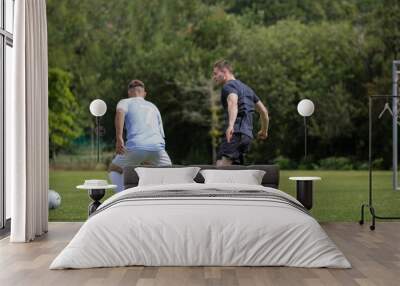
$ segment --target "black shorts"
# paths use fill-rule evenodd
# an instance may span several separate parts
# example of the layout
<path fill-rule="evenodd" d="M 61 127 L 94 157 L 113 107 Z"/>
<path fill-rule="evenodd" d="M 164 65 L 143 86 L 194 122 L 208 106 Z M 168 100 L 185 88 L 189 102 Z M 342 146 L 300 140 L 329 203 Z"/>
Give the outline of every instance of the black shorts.
<path fill-rule="evenodd" d="M 234 133 L 230 142 L 231 143 L 227 143 L 226 136 L 223 136 L 222 141 L 220 145 L 217 158 L 220 159 L 223 157 L 226 157 L 232 160 L 233 164 L 244 164 L 244 154 L 250 150 L 250 145 L 252 141 L 252 138 L 244 134 L 240 133 Z"/>

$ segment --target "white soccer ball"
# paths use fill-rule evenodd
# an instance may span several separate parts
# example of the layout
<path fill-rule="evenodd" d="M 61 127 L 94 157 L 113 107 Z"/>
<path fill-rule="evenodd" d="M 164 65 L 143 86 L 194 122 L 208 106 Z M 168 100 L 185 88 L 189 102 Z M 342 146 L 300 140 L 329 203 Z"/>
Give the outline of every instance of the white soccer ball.
<path fill-rule="evenodd" d="M 57 192 L 53 190 L 49 190 L 48 196 L 49 208 L 50 209 L 54 209 L 59 207 L 61 203 L 61 197 Z"/>

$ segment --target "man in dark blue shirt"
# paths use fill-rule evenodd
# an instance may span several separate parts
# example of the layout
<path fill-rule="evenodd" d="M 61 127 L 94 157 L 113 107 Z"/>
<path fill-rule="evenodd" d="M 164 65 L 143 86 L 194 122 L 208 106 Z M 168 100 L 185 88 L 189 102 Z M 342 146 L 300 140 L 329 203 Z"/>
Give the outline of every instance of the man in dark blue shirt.
<path fill-rule="evenodd" d="M 243 156 L 249 149 L 253 136 L 253 114 L 255 109 L 260 114 L 261 120 L 261 129 L 256 136 L 262 140 L 266 139 L 268 135 L 269 118 L 267 109 L 257 96 L 252 89 L 242 82 L 234 77 L 231 65 L 226 60 L 222 60 L 215 63 L 213 69 L 213 79 L 217 84 L 222 86 L 221 95 L 221 101 L 225 115 L 225 120 L 224 125 L 225 135 L 219 148 L 217 166 L 223 166 L 235 164 L 243 164 Z"/>

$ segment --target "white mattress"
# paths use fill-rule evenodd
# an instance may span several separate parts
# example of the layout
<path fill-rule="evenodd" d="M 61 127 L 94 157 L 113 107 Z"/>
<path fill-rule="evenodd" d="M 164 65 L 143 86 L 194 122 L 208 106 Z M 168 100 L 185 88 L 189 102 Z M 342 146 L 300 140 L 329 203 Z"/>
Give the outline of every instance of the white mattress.
<path fill-rule="evenodd" d="M 214 189 L 222 191 L 227 190 L 261 190 L 269 193 L 283 196 L 298 203 L 294 198 L 278 190 L 261 186 L 230 184 L 180 184 L 175 185 L 135 187 L 117 194 L 105 201 L 99 208 L 103 210 L 88 219 L 72 240 L 50 265 L 50 269 L 106 267 L 136 265 L 157 266 L 278 266 L 350 268 L 350 263 L 332 241 L 314 218 L 295 207 L 272 200 L 265 200 L 260 198 L 210 197 L 154 198 L 122 201 L 115 203 L 119 198 L 138 192 L 172 190 L 200 190 Z"/>

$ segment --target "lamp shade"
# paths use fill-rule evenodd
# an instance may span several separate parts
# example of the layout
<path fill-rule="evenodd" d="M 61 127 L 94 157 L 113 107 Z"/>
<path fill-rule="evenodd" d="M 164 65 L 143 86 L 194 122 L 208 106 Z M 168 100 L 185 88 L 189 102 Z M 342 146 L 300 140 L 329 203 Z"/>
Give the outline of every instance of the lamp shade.
<path fill-rule="evenodd" d="M 89 107 L 90 111 L 93 116 L 98 116 L 96 117 L 102 116 L 106 113 L 107 109 L 107 105 L 106 104 L 103 100 L 99 99 L 96 99 L 91 102 Z"/>
<path fill-rule="evenodd" d="M 312 115 L 314 111 L 314 105 L 312 101 L 308 99 L 304 99 L 299 102 L 297 107 L 298 113 L 302 116 L 307 117 Z"/>

